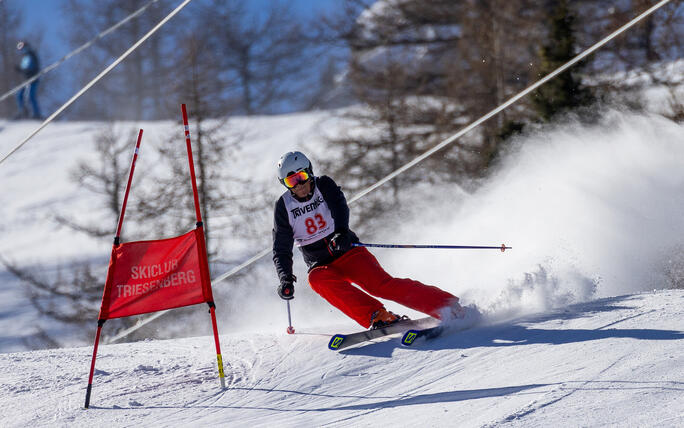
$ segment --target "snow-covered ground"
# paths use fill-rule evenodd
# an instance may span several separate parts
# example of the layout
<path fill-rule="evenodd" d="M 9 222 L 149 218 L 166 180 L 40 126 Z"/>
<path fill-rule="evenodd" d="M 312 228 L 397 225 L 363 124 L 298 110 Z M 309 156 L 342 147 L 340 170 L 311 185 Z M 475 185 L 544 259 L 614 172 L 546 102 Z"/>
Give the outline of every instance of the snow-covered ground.
<path fill-rule="evenodd" d="M 681 427 L 684 423 L 684 330 L 684 290 L 651 292 L 606 298 L 500 324 L 484 324 L 403 349 L 396 338 L 335 353 L 325 348 L 330 334 L 338 331 L 330 326 L 302 329 L 296 334 L 232 334 L 221 337 L 227 387 L 220 390 L 212 337 L 205 337 L 101 346 L 89 409 L 82 409 L 91 351 L 88 347 L 4 354 L 0 354 L 0 400 L 4 427 L 53 426 L 448 426 L 470 427 L 493 426 L 556 427 L 560 426 Z"/>
<path fill-rule="evenodd" d="M 684 422 L 684 345 L 682 334 L 682 291 L 665 290 L 672 282 L 667 269 L 684 262 L 681 240 L 684 231 L 684 127 L 656 115 L 605 110 L 595 124 L 585 125 L 568 121 L 534 131 L 516 140 L 493 176 L 472 194 L 452 184 L 426 185 L 418 179 L 415 189 L 405 189 L 401 211 L 387 213 L 387 224 L 361 237 L 368 242 L 513 246 L 508 252 L 389 250 L 373 251 L 389 272 L 440 286 L 483 311 L 485 321 L 474 328 L 405 350 L 393 339 L 336 354 L 325 348 L 330 334 L 359 329 L 307 288 L 305 267 L 296 253 L 295 272 L 300 279 L 292 306 L 296 336 L 285 335 L 286 308 L 275 292 L 276 276 L 267 256 L 246 275 L 214 284 L 228 389 L 219 391 L 209 319 L 203 308 L 192 322 L 169 315 L 152 324 L 160 336 L 176 339 L 100 346 L 91 409 L 82 410 L 97 313 L 92 314 L 92 330 L 81 331 L 38 315 L 28 299 L 26 287 L 0 268 L 0 377 L 3 426 L 49 425 L 112 426 L 215 424 L 270 426 L 368 425 L 431 426 L 682 426 Z M 102 200 L 78 187 L 68 176 L 79 158 L 93 159 L 93 139 L 103 123 L 62 122 L 50 125 L 0 167 L 0 256 L 23 266 L 63 267 L 81 257 L 102 265 L 103 283 L 112 240 L 85 237 L 55 223 L 55 214 L 96 222 L 102 219 Z M 233 119 L 225 129 L 242 133 L 246 141 L 225 159 L 225 169 L 249 172 L 250 188 L 259 188 L 259 197 L 274 200 L 283 190 L 274 177 L 274 166 L 281 153 L 298 148 L 310 154 L 316 166 L 330 155 L 324 138 L 349 126 L 328 111 L 281 116 Z M 159 165 L 156 149 L 169 135 L 182 129 L 176 122 L 122 123 L 119 127 L 145 129 L 131 202 Z M 228 270 L 269 245 L 271 218 L 255 216 L 255 236 L 241 241 L 217 231 L 222 269 Z M 0 121 L 0 154 L 4 155 L 39 124 Z M 41 329 L 71 348 L 30 352 Z M 417 315 L 388 301 L 388 310 Z M 104 336 L 113 334 L 105 323 Z"/>

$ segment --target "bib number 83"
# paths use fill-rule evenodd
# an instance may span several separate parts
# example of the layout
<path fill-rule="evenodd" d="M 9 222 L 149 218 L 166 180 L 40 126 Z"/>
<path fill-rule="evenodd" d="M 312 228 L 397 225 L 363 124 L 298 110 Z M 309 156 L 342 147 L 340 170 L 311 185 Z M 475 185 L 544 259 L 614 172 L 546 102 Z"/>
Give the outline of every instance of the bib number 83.
<path fill-rule="evenodd" d="M 305 225 L 307 229 L 307 234 L 311 235 L 315 233 L 320 229 L 326 228 L 327 224 L 321 214 L 317 214 L 313 217 L 314 218 L 310 217 L 305 220 Z"/>

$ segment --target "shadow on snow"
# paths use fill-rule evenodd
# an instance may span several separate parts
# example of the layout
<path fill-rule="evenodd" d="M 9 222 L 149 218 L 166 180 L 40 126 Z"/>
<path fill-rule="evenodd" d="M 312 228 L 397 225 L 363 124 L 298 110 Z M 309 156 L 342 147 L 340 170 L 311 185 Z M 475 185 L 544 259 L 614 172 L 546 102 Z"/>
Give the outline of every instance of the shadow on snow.
<path fill-rule="evenodd" d="M 560 321 L 576 319 L 598 313 L 637 309 L 626 305 L 627 301 L 640 299 L 639 295 L 627 295 L 602 299 L 570 306 L 561 310 L 516 319 L 513 323 L 509 322 L 499 324 L 475 326 L 467 330 L 447 332 L 434 340 L 426 342 L 417 342 L 411 349 L 418 350 L 466 349 L 481 347 L 498 347 L 543 344 L 557 345 L 607 339 L 668 340 L 684 340 L 684 331 L 649 329 L 630 329 L 608 328 L 621 322 L 639 317 L 655 311 L 653 310 L 629 315 L 594 329 L 546 329 L 529 327 L 524 324 L 534 324 L 552 321 Z M 339 352 L 347 355 L 368 356 L 390 358 L 396 348 L 401 347 L 397 339 L 372 343 Z"/>
<path fill-rule="evenodd" d="M 454 402 L 485 398 L 500 397 L 520 393 L 527 390 L 545 387 L 552 384 L 532 384 L 517 386 L 444 392 L 416 395 L 387 399 L 389 397 L 370 397 L 340 396 L 338 398 L 372 399 L 382 398 L 385 400 L 345 406 L 335 406 L 316 408 L 290 407 L 282 408 L 259 406 L 227 406 L 219 404 L 204 406 L 151 406 L 137 405 L 129 407 L 115 406 L 111 407 L 95 406 L 90 406 L 90 409 L 111 410 L 127 410 L 161 408 L 216 408 L 254 410 L 262 410 L 296 412 L 352 411 L 357 410 L 371 410 L 404 406 L 448 402 Z M 312 394 L 289 390 L 249 388 L 231 388 L 221 392 L 221 396 L 230 391 L 241 391 L 245 392 L 258 391 L 270 393 L 277 392 L 289 394 L 295 394 L 330 397 L 338 397 L 334 395 L 322 394 Z"/>

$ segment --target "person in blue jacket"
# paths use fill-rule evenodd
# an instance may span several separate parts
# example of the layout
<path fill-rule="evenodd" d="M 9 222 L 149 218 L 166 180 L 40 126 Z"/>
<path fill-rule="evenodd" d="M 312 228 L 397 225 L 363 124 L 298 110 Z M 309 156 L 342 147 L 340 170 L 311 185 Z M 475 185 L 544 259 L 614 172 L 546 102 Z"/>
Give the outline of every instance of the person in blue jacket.
<path fill-rule="evenodd" d="M 25 80 L 32 78 L 38 73 L 40 69 L 37 55 L 28 43 L 24 41 L 19 41 L 16 46 L 17 50 L 21 55 L 21 59 L 19 64 L 16 68 L 23 76 Z M 17 103 L 19 111 L 17 118 L 29 117 L 25 102 L 26 89 L 28 88 L 28 96 L 32 111 L 32 118 L 41 119 L 42 117 L 36 96 L 37 88 L 38 90 L 39 78 L 21 88 L 17 93 Z"/>

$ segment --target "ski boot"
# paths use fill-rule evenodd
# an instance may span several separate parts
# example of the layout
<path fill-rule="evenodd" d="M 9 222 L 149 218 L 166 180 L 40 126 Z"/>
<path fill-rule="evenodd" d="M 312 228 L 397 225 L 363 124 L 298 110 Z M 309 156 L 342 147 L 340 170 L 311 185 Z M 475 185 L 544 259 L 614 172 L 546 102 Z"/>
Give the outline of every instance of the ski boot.
<path fill-rule="evenodd" d="M 408 316 L 400 316 L 389 311 L 387 311 L 384 307 L 373 313 L 371 317 L 371 325 L 370 329 L 372 330 L 386 327 L 401 321 L 409 320 Z"/>

